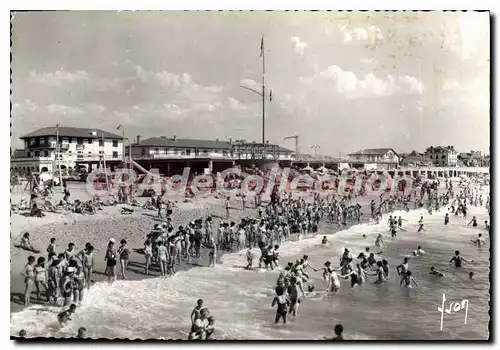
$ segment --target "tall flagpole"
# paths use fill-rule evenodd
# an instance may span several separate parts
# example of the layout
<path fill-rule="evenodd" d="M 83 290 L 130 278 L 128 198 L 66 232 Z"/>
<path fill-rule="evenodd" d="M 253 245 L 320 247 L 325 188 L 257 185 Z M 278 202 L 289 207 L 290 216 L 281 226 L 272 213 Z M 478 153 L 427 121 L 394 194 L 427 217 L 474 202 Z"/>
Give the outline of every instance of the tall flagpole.
<path fill-rule="evenodd" d="M 265 95 L 265 60 L 264 39 L 264 35 L 262 35 L 261 47 L 262 65 L 262 141 L 264 148 L 265 146 Z"/>

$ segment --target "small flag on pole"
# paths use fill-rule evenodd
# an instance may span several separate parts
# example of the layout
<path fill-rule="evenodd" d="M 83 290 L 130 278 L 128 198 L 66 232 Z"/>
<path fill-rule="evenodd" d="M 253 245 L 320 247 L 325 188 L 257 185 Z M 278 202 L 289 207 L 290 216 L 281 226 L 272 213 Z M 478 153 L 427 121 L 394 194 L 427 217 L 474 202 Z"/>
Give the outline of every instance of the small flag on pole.
<path fill-rule="evenodd" d="M 117 128 L 117 130 L 120 130 L 122 127 L 122 125 L 119 125 Z"/>
<path fill-rule="evenodd" d="M 270 91 L 270 101 L 274 100 L 273 99 L 272 88 Z"/>
<path fill-rule="evenodd" d="M 264 37 L 262 34 L 261 43 L 261 50 L 260 57 L 262 57 L 264 52 Z"/>

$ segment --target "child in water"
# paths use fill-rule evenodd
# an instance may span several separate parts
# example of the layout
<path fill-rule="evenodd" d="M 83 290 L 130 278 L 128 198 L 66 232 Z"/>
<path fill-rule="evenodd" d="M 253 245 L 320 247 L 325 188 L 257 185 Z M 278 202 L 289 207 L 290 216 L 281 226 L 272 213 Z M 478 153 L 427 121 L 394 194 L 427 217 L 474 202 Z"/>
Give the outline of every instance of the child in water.
<path fill-rule="evenodd" d="M 328 245 L 332 244 L 328 241 L 327 236 L 323 236 L 321 244 L 324 245 L 328 244 Z"/>
<path fill-rule="evenodd" d="M 442 273 L 436 270 L 434 266 L 431 266 L 430 271 L 431 269 L 430 273 L 431 275 L 435 275 L 439 277 L 444 277 L 446 276 Z"/>
<path fill-rule="evenodd" d="M 411 284 L 412 282 L 418 287 L 419 287 L 416 281 L 412 275 L 411 271 L 407 271 L 405 275 L 403 277 L 400 283 L 400 285 L 403 285 L 408 288 L 411 288 Z"/>
<path fill-rule="evenodd" d="M 57 317 L 60 324 L 63 326 L 70 320 L 71 320 L 71 317 L 70 317 L 76 310 L 76 304 L 71 304 L 69 308 L 69 309 L 66 310 L 59 313 Z"/>

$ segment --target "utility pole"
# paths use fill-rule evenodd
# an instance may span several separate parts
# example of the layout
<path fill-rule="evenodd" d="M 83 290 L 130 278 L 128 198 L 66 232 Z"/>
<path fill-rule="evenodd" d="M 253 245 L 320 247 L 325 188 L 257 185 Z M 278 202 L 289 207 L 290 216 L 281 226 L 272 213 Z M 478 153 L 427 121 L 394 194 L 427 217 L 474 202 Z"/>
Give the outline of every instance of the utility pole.
<path fill-rule="evenodd" d="M 122 124 L 117 127 L 117 130 L 120 130 L 121 128 L 122 134 L 122 162 L 125 163 L 125 148 L 126 150 L 125 141 L 125 130 Z"/>
<path fill-rule="evenodd" d="M 260 96 L 261 96 L 262 100 L 262 143 L 265 148 L 266 143 L 265 134 L 265 104 L 266 98 L 265 71 L 265 60 L 264 39 L 264 35 L 262 35 L 261 42 L 261 48 L 262 68 L 262 76 L 261 91 L 256 90 L 245 86 L 240 86 L 243 88 L 255 93 Z M 270 91 L 269 100 L 272 101 L 272 91 Z"/>
<path fill-rule="evenodd" d="M 316 160 L 317 156 L 317 149 L 321 147 L 318 145 L 314 145 L 310 147 L 314 149 L 314 157 Z"/>
<path fill-rule="evenodd" d="M 105 152 L 104 135 L 105 134 L 101 133 L 101 137 L 103 146 L 104 149 L 102 154 L 103 160 L 104 171 L 103 172 L 105 176 L 106 182 L 106 188 L 108 191 L 109 187 L 108 180 L 107 165 L 106 167 Z"/>

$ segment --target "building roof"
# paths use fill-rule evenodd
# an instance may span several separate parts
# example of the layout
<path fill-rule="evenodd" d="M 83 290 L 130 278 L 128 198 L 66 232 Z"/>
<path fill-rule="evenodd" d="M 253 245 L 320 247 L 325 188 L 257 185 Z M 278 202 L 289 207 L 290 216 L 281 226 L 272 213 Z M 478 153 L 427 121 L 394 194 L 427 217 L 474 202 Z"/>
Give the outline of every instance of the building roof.
<path fill-rule="evenodd" d="M 435 146 L 437 147 L 430 146 L 426 151 L 426 152 L 428 151 L 447 152 L 456 152 L 456 151 L 453 146 L 445 146 L 447 147 L 439 146 Z"/>
<path fill-rule="evenodd" d="M 90 128 L 64 127 L 59 127 L 59 135 L 62 137 L 94 138 L 100 138 L 102 134 L 106 139 L 122 139 L 122 136 L 117 135 L 100 129 Z M 39 129 L 27 134 L 20 137 L 20 139 L 23 139 L 35 137 L 56 136 L 57 134 L 57 127 L 46 127 Z M 95 131 L 96 135 L 91 134 Z"/>
<path fill-rule="evenodd" d="M 161 137 L 153 137 L 141 141 L 138 143 L 133 144 L 133 146 L 155 146 L 159 147 L 182 148 L 193 148 L 208 149 L 231 150 L 233 149 L 233 146 L 237 146 L 254 145 L 251 143 L 232 143 L 227 141 L 213 140 L 185 139 Z M 277 145 L 279 152 L 287 152 L 294 153 L 290 150 Z M 274 146 L 270 144 L 265 146 L 270 151 L 272 151 L 272 146 Z"/>
<path fill-rule="evenodd" d="M 373 149 L 366 149 L 362 150 L 349 154 L 350 155 L 378 155 L 382 156 L 386 154 L 390 151 L 394 152 L 397 156 L 398 154 L 391 148 L 375 148 Z"/>

